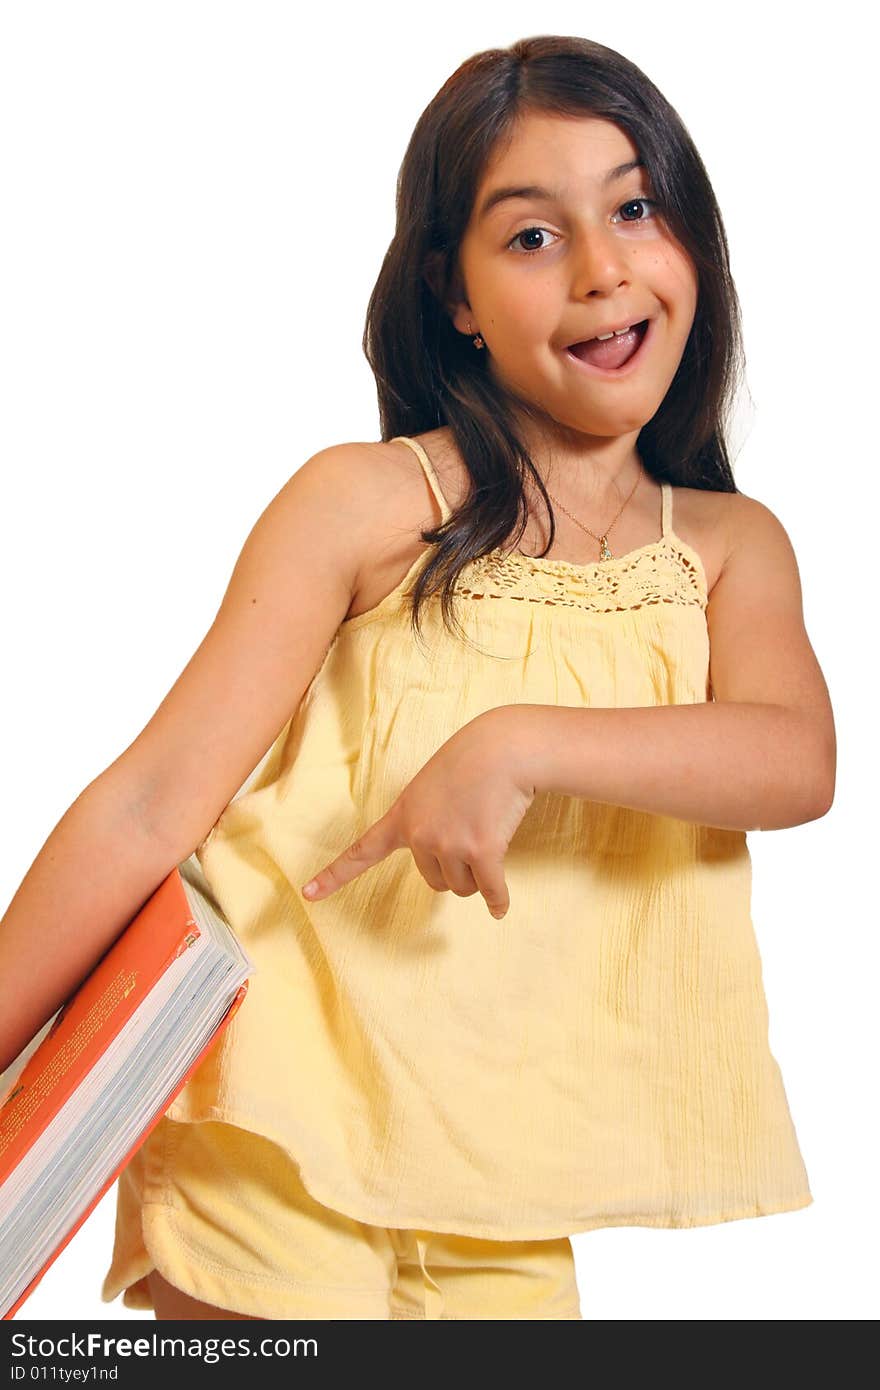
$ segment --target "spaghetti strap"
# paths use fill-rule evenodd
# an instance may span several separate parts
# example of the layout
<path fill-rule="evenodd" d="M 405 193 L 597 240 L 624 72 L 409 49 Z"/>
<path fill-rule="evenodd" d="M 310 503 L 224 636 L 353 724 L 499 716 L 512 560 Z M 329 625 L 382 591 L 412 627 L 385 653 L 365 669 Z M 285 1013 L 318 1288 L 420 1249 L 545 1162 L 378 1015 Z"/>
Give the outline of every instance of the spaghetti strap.
<path fill-rule="evenodd" d="M 407 436 L 396 436 L 387 442 L 403 441 L 407 443 L 414 451 L 419 459 L 430 487 L 440 507 L 442 515 L 442 521 L 446 521 L 451 514 L 451 509 L 443 493 L 435 470 L 424 448 L 414 439 Z"/>
<path fill-rule="evenodd" d="M 672 493 L 672 485 L 667 481 L 662 481 L 661 486 L 662 499 L 661 520 L 662 538 L 667 538 L 672 532 L 672 508 L 673 504 Z"/>

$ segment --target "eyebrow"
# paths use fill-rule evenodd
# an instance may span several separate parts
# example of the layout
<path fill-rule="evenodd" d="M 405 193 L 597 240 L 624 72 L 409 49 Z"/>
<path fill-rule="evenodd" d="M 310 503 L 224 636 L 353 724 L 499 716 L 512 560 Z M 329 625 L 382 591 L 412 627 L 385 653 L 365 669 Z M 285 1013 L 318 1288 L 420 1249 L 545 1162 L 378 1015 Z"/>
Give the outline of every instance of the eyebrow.
<path fill-rule="evenodd" d="M 500 203 L 509 199 L 546 199 L 552 201 L 558 201 L 553 191 L 537 185 L 507 186 L 498 188 L 488 194 L 484 200 L 477 219 L 482 220 Z M 644 162 L 637 158 L 618 165 L 608 171 L 601 177 L 599 185 L 603 190 L 636 168 L 645 168 Z"/>

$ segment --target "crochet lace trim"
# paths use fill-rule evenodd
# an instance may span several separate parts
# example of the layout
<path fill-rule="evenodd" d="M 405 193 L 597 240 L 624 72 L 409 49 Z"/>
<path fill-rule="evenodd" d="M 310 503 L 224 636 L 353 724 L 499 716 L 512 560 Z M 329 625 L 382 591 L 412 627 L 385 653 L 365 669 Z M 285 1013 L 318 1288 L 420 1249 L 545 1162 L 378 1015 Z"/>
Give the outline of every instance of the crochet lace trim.
<path fill-rule="evenodd" d="M 662 502 L 661 538 L 616 558 L 584 564 L 525 555 L 516 550 L 509 552 L 499 548 L 467 564 L 456 579 L 455 593 L 468 599 L 503 598 L 578 608 L 595 612 L 629 611 L 662 603 L 706 609 L 708 602 L 707 578 L 701 556 L 672 530 L 673 488 L 668 479 L 661 482 Z M 452 513 L 434 468 L 422 445 L 409 436 L 399 435 L 389 442 L 403 441 L 416 453 L 445 522 Z"/>
<path fill-rule="evenodd" d="M 708 600 L 706 573 L 700 555 L 671 531 L 663 537 L 618 558 L 581 565 L 497 549 L 469 564 L 456 583 L 456 593 L 469 599 L 502 598 L 580 608 L 592 612 L 627 611 L 661 603 L 706 608 Z"/>

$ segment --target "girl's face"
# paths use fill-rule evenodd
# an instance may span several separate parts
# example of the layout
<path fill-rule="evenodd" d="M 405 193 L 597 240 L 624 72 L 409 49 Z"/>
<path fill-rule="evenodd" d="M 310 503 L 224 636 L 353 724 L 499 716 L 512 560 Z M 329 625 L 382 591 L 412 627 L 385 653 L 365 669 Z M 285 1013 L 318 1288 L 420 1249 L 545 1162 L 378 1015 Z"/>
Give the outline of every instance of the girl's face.
<path fill-rule="evenodd" d="M 450 305 L 457 330 L 484 337 L 490 373 L 541 409 L 566 432 L 606 440 L 637 432 L 657 412 L 678 367 L 693 321 L 697 300 L 697 275 L 692 260 L 659 221 L 646 171 L 639 167 L 613 175 L 617 167 L 639 159 L 631 138 L 610 120 L 531 113 L 519 120 L 510 143 L 491 160 L 479 187 L 459 253 L 458 302 Z M 587 372 L 566 351 L 567 345 L 643 319 L 652 319 L 651 336 L 633 370 L 620 378 Z M 503 189 L 528 190 L 495 202 L 491 194 Z"/>

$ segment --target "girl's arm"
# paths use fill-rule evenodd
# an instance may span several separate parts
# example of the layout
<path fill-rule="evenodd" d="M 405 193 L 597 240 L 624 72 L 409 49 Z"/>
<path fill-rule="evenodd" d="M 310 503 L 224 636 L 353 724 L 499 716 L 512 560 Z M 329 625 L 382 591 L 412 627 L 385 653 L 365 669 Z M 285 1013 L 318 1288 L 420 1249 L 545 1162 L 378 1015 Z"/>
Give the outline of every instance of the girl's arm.
<path fill-rule="evenodd" d="M 641 708 L 582 708 L 529 705 L 501 706 L 537 791 L 552 791 L 721 828 L 753 830 L 786 828 L 823 816 L 832 805 L 836 773 L 836 735 L 828 689 L 805 629 L 799 571 L 788 535 L 776 516 L 756 499 L 732 494 L 727 559 L 711 594 L 707 612 L 713 702 Z"/>
<path fill-rule="evenodd" d="M 0 922 L 0 973 L 5 1002 L 0 1014 L 0 1072 L 6 1068 L 85 977 L 169 872 L 193 852 L 276 738 L 305 693 L 351 603 L 371 525 L 384 494 L 369 447 L 355 444 L 332 446 L 306 461 L 264 510 L 246 540 L 211 629 L 145 728 L 128 748 L 77 797 L 39 851 Z"/>
<path fill-rule="evenodd" d="M 85 977 L 170 870 L 164 851 L 152 838 L 128 796 L 122 781 L 116 782 L 111 769 L 82 792 L 57 823 L 24 878 L 0 923 L 0 979 L 3 988 L 0 1015 L 0 1072 L 4 1071 Z"/>

